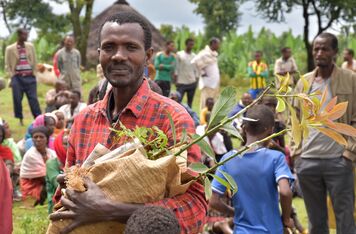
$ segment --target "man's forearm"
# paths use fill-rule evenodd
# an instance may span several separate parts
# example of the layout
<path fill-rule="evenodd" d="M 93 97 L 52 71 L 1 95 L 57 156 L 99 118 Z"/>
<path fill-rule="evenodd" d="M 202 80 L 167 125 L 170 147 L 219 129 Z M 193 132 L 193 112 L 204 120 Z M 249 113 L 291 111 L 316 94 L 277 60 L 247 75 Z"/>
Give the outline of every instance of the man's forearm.
<path fill-rule="evenodd" d="M 282 195 L 281 193 L 280 197 L 280 201 L 282 212 L 282 216 L 283 220 L 287 220 L 291 217 L 292 207 L 292 196 L 286 195 Z"/>

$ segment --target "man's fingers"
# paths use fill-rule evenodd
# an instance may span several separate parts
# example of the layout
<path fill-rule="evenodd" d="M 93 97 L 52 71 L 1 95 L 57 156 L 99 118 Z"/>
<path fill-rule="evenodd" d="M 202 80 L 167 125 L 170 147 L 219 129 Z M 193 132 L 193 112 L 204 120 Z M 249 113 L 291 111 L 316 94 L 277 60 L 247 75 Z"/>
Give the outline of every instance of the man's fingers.
<path fill-rule="evenodd" d="M 61 188 L 65 188 L 65 174 L 59 174 L 56 179 Z"/>
<path fill-rule="evenodd" d="M 75 221 L 73 221 L 70 225 L 66 226 L 63 230 L 60 231 L 60 234 L 67 234 L 69 233 L 79 226 L 80 226 L 80 223 Z"/>
<path fill-rule="evenodd" d="M 84 181 L 83 179 L 84 183 L 84 185 L 87 189 L 87 191 L 90 187 L 91 188 L 96 185 L 89 177 L 84 177 Z"/>
<path fill-rule="evenodd" d="M 77 206 L 70 200 L 64 197 L 62 197 L 61 200 L 62 205 L 66 208 L 70 210 L 75 211 L 77 208 Z"/>
<path fill-rule="evenodd" d="M 72 211 L 63 211 L 61 212 L 57 212 L 53 213 L 48 217 L 53 221 L 57 221 L 63 219 L 72 219 L 76 217 L 76 214 Z"/>

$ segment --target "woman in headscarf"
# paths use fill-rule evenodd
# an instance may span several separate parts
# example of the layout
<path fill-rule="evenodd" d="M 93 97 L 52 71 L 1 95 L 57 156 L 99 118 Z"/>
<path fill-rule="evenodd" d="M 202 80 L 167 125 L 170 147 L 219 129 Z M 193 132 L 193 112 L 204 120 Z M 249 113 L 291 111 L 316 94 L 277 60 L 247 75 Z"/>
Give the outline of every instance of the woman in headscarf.
<path fill-rule="evenodd" d="M 42 205 L 44 203 L 46 196 L 45 180 L 46 172 L 46 160 L 56 157 L 56 153 L 52 150 L 47 147 L 50 135 L 50 130 L 46 127 L 41 126 L 37 127 L 34 127 L 31 131 L 34 146 L 29 149 L 24 156 L 21 166 L 20 171 L 20 183 L 23 200 L 26 200 L 29 196 L 35 199 L 34 205 L 40 204 Z"/>
<path fill-rule="evenodd" d="M 56 115 L 49 113 L 45 113 L 47 114 L 44 114 L 37 116 L 31 127 L 30 125 L 29 130 L 29 132 L 34 128 L 42 126 L 48 127 L 50 135 L 48 143 L 48 147 L 53 150 L 54 150 L 54 139 L 55 139 L 54 135 L 53 135 L 56 124 L 57 117 L 56 116 Z M 32 138 L 33 137 L 26 139 L 25 144 L 25 152 L 27 152 L 34 144 Z"/>
<path fill-rule="evenodd" d="M 65 165 L 67 149 L 68 137 L 68 130 L 65 129 L 57 136 L 54 142 L 54 146 L 57 156 L 58 157 L 47 160 L 46 165 L 46 186 L 47 190 L 48 208 L 48 213 L 52 213 L 54 203 L 53 203 L 52 199 L 58 186 L 58 183 L 56 179 L 58 175 L 63 173 L 63 170 Z"/>

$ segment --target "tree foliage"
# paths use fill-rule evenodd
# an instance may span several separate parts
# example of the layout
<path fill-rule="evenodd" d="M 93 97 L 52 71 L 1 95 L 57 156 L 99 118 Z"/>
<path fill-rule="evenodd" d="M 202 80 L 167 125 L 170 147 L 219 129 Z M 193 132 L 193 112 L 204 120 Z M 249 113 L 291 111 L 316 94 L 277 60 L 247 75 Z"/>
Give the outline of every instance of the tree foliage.
<path fill-rule="evenodd" d="M 348 22 L 353 23 L 356 19 L 356 15 L 355 0 L 287 0 L 283 1 L 263 0 L 255 1 L 257 10 L 263 14 L 268 20 L 276 22 L 281 22 L 285 20 L 285 14 L 290 12 L 297 7 L 302 7 L 302 16 L 304 20 L 304 43 L 308 53 L 308 70 L 312 70 L 314 66 L 312 57 L 311 44 L 309 40 L 309 29 L 311 18 L 316 16 L 318 30 L 316 35 L 313 36 L 313 38 L 325 31 L 337 23 L 343 24 Z"/>
<path fill-rule="evenodd" d="M 65 0 L 69 4 L 70 12 L 70 20 L 73 27 L 73 31 L 76 41 L 77 47 L 81 54 L 82 60 L 82 65 L 86 66 L 86 56 L 87 42 L 90 30 L 90 26 L 94 0 Z M 84 11 L 84 17 L 81 17 L 82 11 Z"/>
<path fill-rule="evenodd" d="M 200 15 L 204 18 L 205 26 L 205 33 L 207 38 L 214 37 L 221 37 L 225 36 L 228 32 L 237 30 L 238 22 L 240 16 L 239 9 L 239 1 L 233 0 L 226 0 L 222 1 L 218 0 L 188 0 L 191 2 L 197 4 L 197 6 L 194 12 Z"/>

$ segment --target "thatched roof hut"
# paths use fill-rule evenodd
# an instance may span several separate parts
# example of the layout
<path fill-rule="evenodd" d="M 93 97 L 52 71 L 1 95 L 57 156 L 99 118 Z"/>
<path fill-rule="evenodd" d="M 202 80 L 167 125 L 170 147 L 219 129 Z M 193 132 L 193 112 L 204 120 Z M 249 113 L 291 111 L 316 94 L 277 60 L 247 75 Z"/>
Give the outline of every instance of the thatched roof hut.
<path fill-rule="evenodd" d="M 98 45 L 98 32 L 100 27 L 107 17 L 121 11 L 127 11 L 134 12 L 140 15 L 142 15 L 129 5 L 129 3 L 125 0 L 118 0 L 111 6 L 106 9 L 92 20 L 91 25 L 88 41 L 87 52 L 88 64 L 96 64 L 98 60 L 98 55 L 97 51 Z M 155 51 L 163 49 L 165 44 L 165 40 L 158 30 L 155 27 L 147 18 L 143 16 L 149 23 L 151 28 L 152 34 L 152 44 Z"/>

